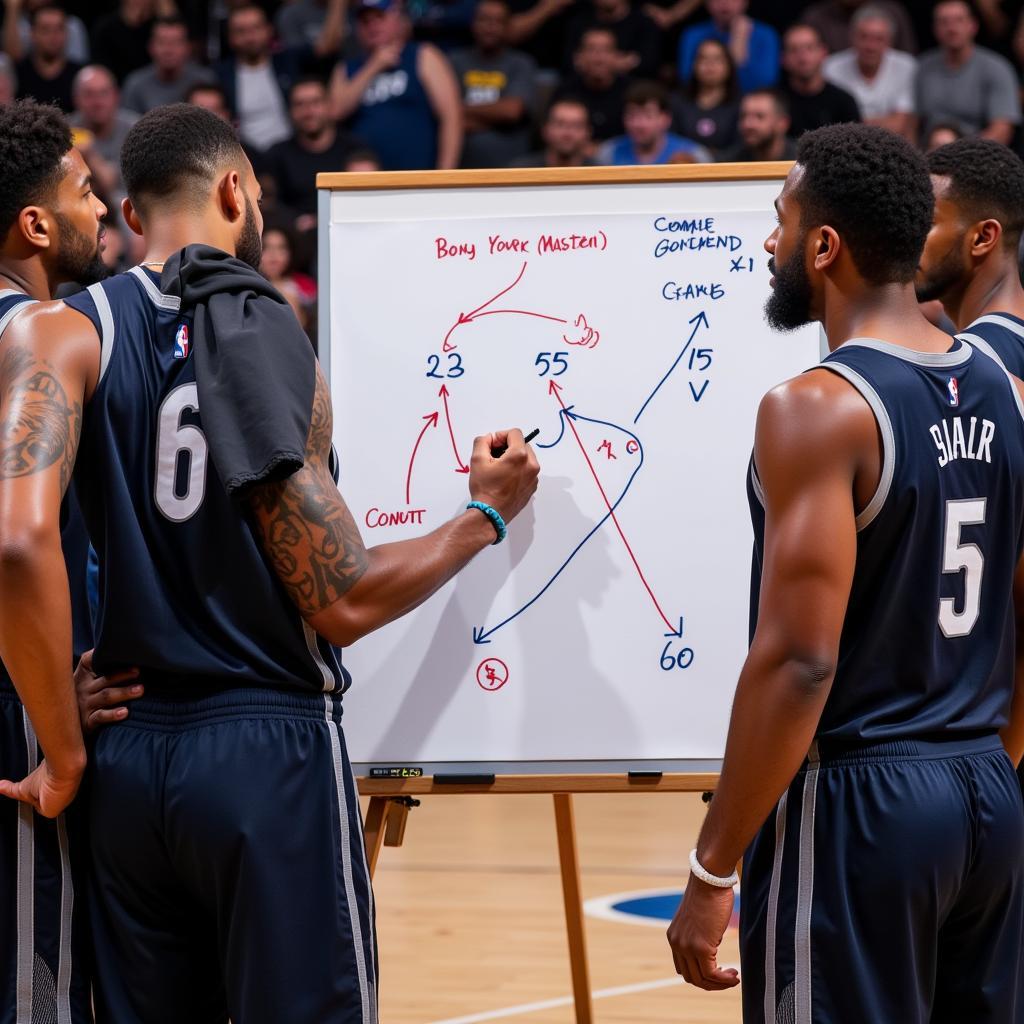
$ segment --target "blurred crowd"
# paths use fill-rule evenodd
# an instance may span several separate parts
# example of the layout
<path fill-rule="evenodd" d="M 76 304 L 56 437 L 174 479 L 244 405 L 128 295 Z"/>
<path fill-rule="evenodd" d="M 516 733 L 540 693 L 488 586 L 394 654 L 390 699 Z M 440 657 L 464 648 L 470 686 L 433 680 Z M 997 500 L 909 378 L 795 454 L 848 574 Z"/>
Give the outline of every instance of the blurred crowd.
<path fill-rule="evenodd" d="M 118 154 L 126 132 L 139 115 L 158 105 L 181 101 L 203 105 L 235 126 L 262 182 L 265 228 L 263 268 L 311 329 L 318 171 L 578 166 L 791 159 L 800 133 L 833 122 L 860 121 L 886 126 L 928 149 L 964 135 L 980 134 L 1014 147 L 1021 144 L 1020 68 L 1024 65 L 1024 0 L 944 0 L 934 3 L 869 0 L 269 0 L 99 0 L 4 0 L 0 104 L 20 95 L 56 103 L 71 115 L 77 139 L 116 228 L 121 188 Z M 108 261 L 114 270 L 135 260 L 132 235 L 109 230 Z"/>

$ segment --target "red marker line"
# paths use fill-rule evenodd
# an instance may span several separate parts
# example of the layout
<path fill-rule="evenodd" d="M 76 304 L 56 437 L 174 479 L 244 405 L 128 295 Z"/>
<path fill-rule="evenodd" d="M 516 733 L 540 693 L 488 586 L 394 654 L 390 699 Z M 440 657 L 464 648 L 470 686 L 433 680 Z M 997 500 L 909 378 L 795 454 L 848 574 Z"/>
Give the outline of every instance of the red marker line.
<path fill-rule="evenodd" d="M 453 430 L 448 403 L 448 397 L 449 393 L 446 385 L 442 385 L 438 395 L 443 399 L 445 415 L 452 446 L 458 465 L 456 472 L 461 473 L 469 473 L 470 468 L 463 464 L 458 449 Z"/>
<path fill-rule="evenodd" d="M 412 470 L 419 446 L 428 428 L 437 426 L 439 415 L 437 411 L 422 418 L 427 421 L 421 431 L 414 446 L 407 473 L 406 494 L 406 499 L 407 505 L 411 504 L 411 480 Z"/>
<path fill-rule="evenodd" d="M 504 295 L 511 291 L 521 280 L 527 268 L 527 264 L 525 260 L 517 276 L 511 284 L 489 299 L 468 314 L 460 313 L 458 320 L 450 327 L 444 339 L 442 351 L 446 353 L 454 350 L 457 346 L 450 345 L 450 338 L 457 328 L 466 323 L 472 322 L 474 317 Z"/>
<path fill-rule="evenodd" d="M 524 315 L 561 323 L 565 324 L 569 323 L 566 319 L 524 310 L 510 309 L 503 309 L 499 310 L 490 310 L 475 314 L 471 319 L 475 319 L 490 315 L 511 314 Z"/>
<path fill-rule="evenodd" d="M 613 522 L 632 561 L 636 570 L 656 609 L 669 631 L 675 632 L 677 629 L 666 616 L 645 577 L 634 553 L 616 516 L 613 506 L 608 498 L 598 475 L 586 449 L 577 431 L 572 416 L 567 414 L 565 417 L 592 474 Z M 563 410 L 567 409 L 560 396 L 561 386 L 552 380 L 549 384 L 549 393 L 554 394 Z"/>

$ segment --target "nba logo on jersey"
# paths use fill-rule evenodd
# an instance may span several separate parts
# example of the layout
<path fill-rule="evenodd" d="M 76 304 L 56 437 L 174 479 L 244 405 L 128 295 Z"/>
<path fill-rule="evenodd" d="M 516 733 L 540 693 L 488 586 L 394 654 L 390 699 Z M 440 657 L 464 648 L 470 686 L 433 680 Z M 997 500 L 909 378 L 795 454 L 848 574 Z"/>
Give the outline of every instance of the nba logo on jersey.
<path fill-rule="evenodd" d="M 178 326 L 175 336 L 174 351 L 173 355 L 175 359 L 186 359 L 189 353 L 190 345 L 189 330 L 187 324 L 183 323 Z"/>
<path fill-rule="evenodd" d="M 950 377 L 947 383 L 947 387 L 949 395 L 949 405 L 956 408 L 959 404 L 959 393 L 958 382 L 955 377 Z M 187 340 L 186 345 L 187 348 Z"/>

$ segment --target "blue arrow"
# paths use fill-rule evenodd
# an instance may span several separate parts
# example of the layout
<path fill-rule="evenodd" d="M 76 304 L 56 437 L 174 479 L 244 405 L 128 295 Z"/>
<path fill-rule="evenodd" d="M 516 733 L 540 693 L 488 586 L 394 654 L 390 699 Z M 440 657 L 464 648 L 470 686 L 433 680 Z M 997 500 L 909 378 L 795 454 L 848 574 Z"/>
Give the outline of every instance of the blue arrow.
<path fill-rule="evenodd" d="M 664 634 L 665 637 L 670 637 L 681 638 L 683 634 L 684 622 L 684 618 L 680 615 L 679 623 L 679 627 L 678 631 L 669 632 Z"/>
<path fill-rule="evenodd" d="M 639 438 L 627 429 L 610 422 L 584 416 L 572 411 L 570 406 L 563 414 L 575 420 L 580 420 L 609 427 L 626 434 L 638 444 L 639 460 L 620 495 L 610 509 L 595 525 L 577 545 L 555 573 L 534 597 L 510 616 L 490 629 L 479 627 L 473 627 L 473 644 L 490 643 L 488 637 L 518 617 L 542 597 L 585 545 L 611 517 L 628 492 L 643 464 L 644 458 L 643 448 Z"/>
<path fill-rule="evenodd" d="M 647 406 L 672 374 L 687 351 L 701 325 L 708 327 L 709 323 L 705 312 L 703 310 L 687 322 L 694 325 L 693 329 L 686 343 L 667 372 L 645 401 L 633 421 L 634 425 L 637 423 Z"/>

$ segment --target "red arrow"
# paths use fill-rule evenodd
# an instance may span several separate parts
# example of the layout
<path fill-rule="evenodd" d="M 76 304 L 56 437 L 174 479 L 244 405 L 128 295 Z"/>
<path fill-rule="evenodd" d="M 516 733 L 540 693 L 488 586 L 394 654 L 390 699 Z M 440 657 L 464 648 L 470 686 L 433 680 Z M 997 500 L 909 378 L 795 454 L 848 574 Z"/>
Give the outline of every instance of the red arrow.
<path fill-rule="evenodd" d="M 512 309 L 503 309 L 499 310 L 490 310 L 482 312 L 469 316 L 465 322 L 471 322 L 476 319 L 486 316 L 504 314 L 513 314 L 524 315 L 567 324 L 568 322 L 566 319 L 524 310 Z"/>
<path fill-rule="evenodd" d="M 450 345 L 449 340 L 451 336 L 458 327 L 465 323 L 471 322 L 476 315 L 513 289 L 522 278 L 527 267 L 525 260 L 517 276 L 511 284 L 489 299 L 468 314 L 460 313 L 459 317 L 446 334 L 443 345 L 443 352 L 447 353 L 454 350 L 457 346 Z"/>
<path fill-rule="evenodd" d="M 459 454 L 452 425 L 448 403 L 449 391 L 444 383 L 439 390 L 439 396 L 443 399 L 445 415 L 454 454 L 458 463 L 458 467 L 455 471 L 459 473 L 470 473 L 470 468 L 464 465 Z"/>
<path fill-rule="evenodd" d="M 411 478 L 413 466 L 419 446 L 427 429 L 431 427 L 436 427 L 439 419 L 439 413 L 436 411 L 421 418 L 427 421 L 421 431 L 414 446 L 407 473 L 406 494 L 406 499 L 407 505 L 411 504 Z"/>
<path fill-rule="evenodd" d="M 561 397 L 561 386 L 552 379 L 549 383 L 549 393 L 555 396 L 562 409 L 566 413 L 565 417 L 593 476 L 615 526 L 643 584 L 660 616 L 670 631 L 677 632 L 677 628 L 666 616 L 645 577 L 634 553 L 616 516 L 612 505 L 607 496 L 587 451 L 576 429 L 573 417 L 569 412 Z"/>

